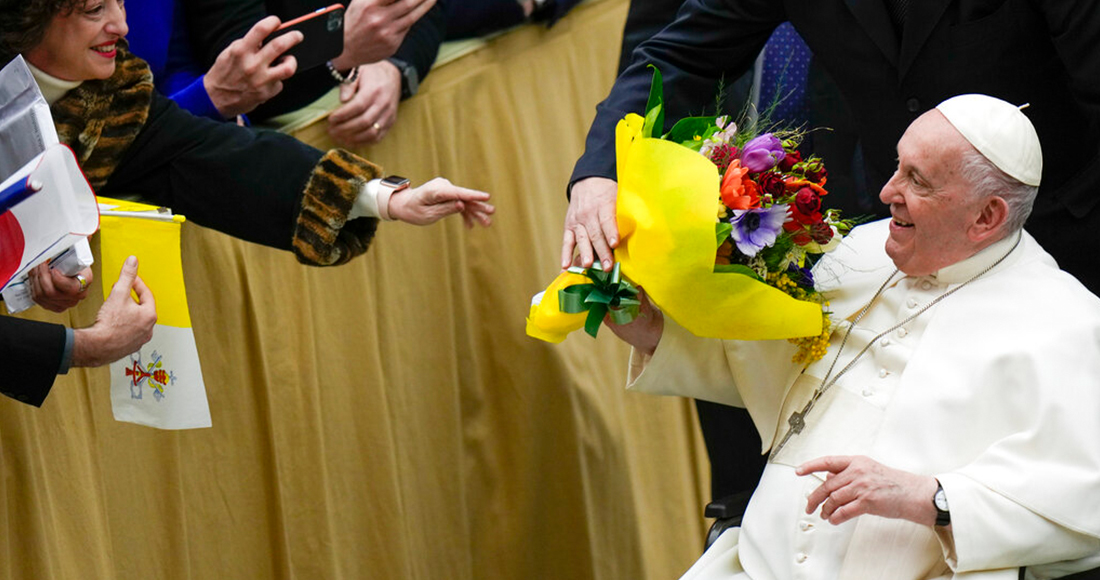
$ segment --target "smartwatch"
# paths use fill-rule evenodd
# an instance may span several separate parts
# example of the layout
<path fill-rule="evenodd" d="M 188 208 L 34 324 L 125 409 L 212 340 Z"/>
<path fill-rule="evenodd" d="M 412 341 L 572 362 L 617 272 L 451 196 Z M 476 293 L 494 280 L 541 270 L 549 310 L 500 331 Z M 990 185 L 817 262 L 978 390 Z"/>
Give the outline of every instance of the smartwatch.
<path fill-rule="evenodd" d="M 392 195 L 397 193 L 410 187 L 410 179 L 396 175 L 391 175 L 382 179 L 378 182 L 379 188 L 377 195 L 377 204 L 380 216 L 387 221 L 391 221 L 396 218 L 391 217 L 389 210 L 389 202 Z"/>
<path fill-rule="evenodd" d="M 391 57 L 386 60 L 394 65 L 398 70 L 401 76 L 401 92 L 400 99 L 404 100 L 416 94 L 419 88 L 419 74 L 416 68 L 408 63 L 400 59 Z"/>
<path fill-rule="evenodd" d="M 941 484 L 937 480 L 937 489 L 932 499 L 933 506 L 935 507 L 937 513 L 935 523 L 935 525 L 940 527 L 950 525 L 951 521 L 948 505 L 944 490 Z"/>

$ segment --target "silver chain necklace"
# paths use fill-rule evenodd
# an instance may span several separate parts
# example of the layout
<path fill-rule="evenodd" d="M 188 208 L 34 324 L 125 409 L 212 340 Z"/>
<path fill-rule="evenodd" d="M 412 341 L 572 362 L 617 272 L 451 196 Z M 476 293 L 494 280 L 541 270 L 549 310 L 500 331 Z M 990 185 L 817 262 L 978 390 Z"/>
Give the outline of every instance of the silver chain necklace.
<path fill-rule="evenodd" d="M 911 315 L 872 338 L 863 349 L 834 376 L 830 377 L 842 353 L 851 331 L 866 314 L 885 290 L 900 269 L 895 269 L 881 286 L 871 299 L 860 311 L 852 321 L 824 378 L 807 403 L 800 411 L 793 411 L 787 422 L 789 426 L 787 432 L 778 445 L 774 446 L 769 456 L 769 460 L 774 459 L 792 437 L 802 432 L 806 425 L 805 417 L 824 393 L 828 390 L 857 363 L 866 352 L 881 338 L 910 322 L 946 298 L 970 284 L 1002 263 L 1018 246 L 1022 238 L 1021 233 L 1011 248 L 996 261 L 961 284 L 942 293 Z"/>

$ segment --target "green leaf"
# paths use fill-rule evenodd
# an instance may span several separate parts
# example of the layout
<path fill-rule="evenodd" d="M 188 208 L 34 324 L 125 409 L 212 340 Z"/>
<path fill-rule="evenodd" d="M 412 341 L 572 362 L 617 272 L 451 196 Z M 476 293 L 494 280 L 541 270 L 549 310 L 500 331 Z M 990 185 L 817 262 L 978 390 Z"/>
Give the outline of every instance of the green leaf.
<path fill-rule="evenodd" d="M 716 237 L 719 247 L 731 235 L 733 227 L 729 222 L 718 222 L 716 225 Z"/>
<path fill-rule="evenodd" d="M 745 275 L 763 283 L 763 280 L 755 271 L 748 267 L 740 264 L 732 264 L 724 265 L 716 264 L 714 268 L 714 273 L 732 273 Z"/>
<path fill-rule="evenodd" d="M 645 138 L 652 138 L 659 135 L 661 119 L 663 119 L 662 106 L 658 105 L 647 113 L 643 126 L 642 135 Z"/>
<path fill-rule="evenodd" d="M 696 136 L 705 139 L 711 136 L 719 130 L 716 124 L 716 117 L 711 116 L 709 117 L 687 117 L 679 120 L 665 136 L 666 139 L 676 142 L 694 141 Z"/>
<path fill-rule="evenodd" d="M 664 129 L 663 96 L 663 91 L 662 76 L 659 69 L 654 65 L 650 64 L 648 67 L 653 69 L 650 92 L 646 107 L 646 127 L 656 127 L 656 129 L 648 132 L 643 131 L 643 136 L 648 137 L 659 136 Z M 652 124 L 649 122 L 651 114 L 655 109 L 657 112 Z"/>
<path fill-rule="evenodd" d="M 785 260 L 788 253 L 793 247 L 794 243 L 790 236 L 780 235 L 777 239 L 774 245 L 764 249 L 761 254 L 770 273 L 779 270 L 780 263 Z"/>

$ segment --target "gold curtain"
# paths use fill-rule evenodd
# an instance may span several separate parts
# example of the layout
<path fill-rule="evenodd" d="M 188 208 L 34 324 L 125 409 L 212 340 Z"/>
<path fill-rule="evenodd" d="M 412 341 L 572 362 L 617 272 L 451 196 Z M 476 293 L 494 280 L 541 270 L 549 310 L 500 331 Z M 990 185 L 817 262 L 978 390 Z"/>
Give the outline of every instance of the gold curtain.
<path fill-rule="evenodd" d="M 313 269 L 297 265 L 292 255 L 241 242 L 191 224 L 184 226 L 183 258 L 191 312 L 213 417 L 212 429 L 168 433 L 112 420 L 107 371 L 78 369 L 59 379 L 42 409 L 0 399 L 0 579 L 103 579 L 669 579 L 679 575 L 701 551 L 707 468 L 691 402 L 625 393 L 623 386 L 627 350 L 605 330 L 597 341 L 581 334 L 556 347 L 524 337 L 528 299 L 557 274 L 565 185 L 597 103 L 612 83 L 626 0 L 601 0 L 584 4 L 551 30 L 528 25 L 435 69 L 418 96 L 402 104 L 398 124 L 382 145 L 359 153 L 419 183 L 437 175 L 493 193 L 498 212 L 493 228 L 469 231 L 455 218 L 428 228 L 385 223 L 368 255 L 338 269 Z M 35 308 L 32 318 L 89 326 L 102 300 L 91 298 L 69 314 L 52 315 Z M 330 147 L 323 120 L 296 130 L 296 136 L 321 148 Z"/>

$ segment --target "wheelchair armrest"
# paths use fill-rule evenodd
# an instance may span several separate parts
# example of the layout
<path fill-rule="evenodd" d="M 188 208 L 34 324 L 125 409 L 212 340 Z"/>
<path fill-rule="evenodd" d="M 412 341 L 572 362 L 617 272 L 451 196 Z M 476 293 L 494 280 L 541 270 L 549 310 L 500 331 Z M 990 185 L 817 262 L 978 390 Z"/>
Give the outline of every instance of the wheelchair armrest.
<path fill-rule="evenodd" d="M 729 528 L 739 527 L 751 495 L 752 491 L 745 491 L 724 497 L 711 502 L 706 506 L 704 514 L 706 518 L 714 518 L 715 521 L 708 532 L 704 548 L 709 548 L 718 537 Z"/>

